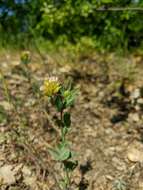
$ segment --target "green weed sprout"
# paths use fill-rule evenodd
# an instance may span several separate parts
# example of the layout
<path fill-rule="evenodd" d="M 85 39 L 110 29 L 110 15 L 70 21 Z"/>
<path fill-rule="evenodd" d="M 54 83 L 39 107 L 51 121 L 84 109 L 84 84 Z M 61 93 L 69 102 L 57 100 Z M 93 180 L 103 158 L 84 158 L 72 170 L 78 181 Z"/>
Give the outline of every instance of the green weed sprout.
<path fill-rule="evenodd" d="M 22 73 L 24 77 L 26 77 L 28 81 L 31 85 L 31 87 L 33 94 L 37 97 L 38 94 L 39 96 L 39 87 L 38 83 L 35 78 L 34 78 L 30 68 L 31 63 L 32 65 L 31 59 L 31 55 L 30 51 L 23 51 L 20 57 L 20 59 L 21 69 L 23 73 Z"/>
<path fill-rule="evenodd" d="M 55 77 L 51 77 L 45 81 L 41 89 L 45 96 L 49 98 L 50 103 L 55 107 L 57 111 L 59 116 L 57 119 L 57 124 L 60 129 L 60 140 L 56 146 L 55 148 L 49 149 L 49 152 L 55 161 L 57 161 L 61 163 L 61 167 L 63 171 L 63 175 L 62 179 L 58 182 L 59 184 L 60 189 L 65 190 L 69 190 L 69 189 L 71 185 L 71 175 L 73 171 L 76 167 L 78 162 L 74 160 L 74 152 L 71 150 L 70 143 L 67 138 L 67 135 L 70 130 L 71 122 L 71 116 L 69 111 L 68 110 L 74 103 L 75 97 L 77 93 L 77 91 L 73 89 L 70 88 L 72 87 L 65 87 L 64 85 L 60 84 L 57 78 Z"/>
<path fill-rule="evenodd" d="M 115 181 L 113 185 L 114 190 L 126 190 L 127 189 L 127 185 L 125 181 L 122 179 L 119 179 L 115 180 Z"/>
<path fill-rule="evenodd" d="M 31 81 L 31 75 L 30 71 L 29 66 L 31 62 L 31 55 L 29 51 L 25 51 L 23 52 L 22 53 L 20 58 L 20 62 L 22 66 L 23 75 L 27 78 L 30 83 Z"/>
<path fill-rule="evenodd" d="M 22 53 L 20 59 L 21 59 L 21 63 L 25 65 L 28 65 L 30 63 L 31 59 L 30 52 L 29 51 L 25 51 L 23 52 Z"/>

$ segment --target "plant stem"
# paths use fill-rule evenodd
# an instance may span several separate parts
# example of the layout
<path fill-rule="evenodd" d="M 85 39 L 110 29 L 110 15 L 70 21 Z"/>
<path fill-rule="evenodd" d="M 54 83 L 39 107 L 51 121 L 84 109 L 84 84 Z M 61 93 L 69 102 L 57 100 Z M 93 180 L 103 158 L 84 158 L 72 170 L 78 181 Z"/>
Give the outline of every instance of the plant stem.
<path fill-rule="evenodd" d="M 66 134 L 64 132 L 63 117 L 63 108 L 60 113 L 60 118 L 62 125 L 61 131 L 62 139 L 63 144 L 65 141 L 65 136 Z M 64 166 L 65 174 L 65 183 L 66 185 L 65 190 L 68 190 L 69 185 L 70 181 L 69 174 L 67 170 L 64 165 L 64 163 L 63 161 L 62 164 Z"/>
<path fill-rule="evenodd" d="M 62 126 L 61 127 L 61 134 L 62 142 L 65 142 L 65 134 L 63 130 L 64 129 L 63 122 L 63 108 L 60 113 L 60 118 Z"/>
<path fill-rule="evenodd" d="M 62 123 L 63 120 L 63 108 L 60 113 L 60 119 Z"/>
<path fill-rule="evenodd" d="M 65 172 L 67 182 L 66 189 L 67 190 L 69 189 L 70 185 L 70 178 L 69 173 L 66 168 L 64 169 L 66 169 Z"/>

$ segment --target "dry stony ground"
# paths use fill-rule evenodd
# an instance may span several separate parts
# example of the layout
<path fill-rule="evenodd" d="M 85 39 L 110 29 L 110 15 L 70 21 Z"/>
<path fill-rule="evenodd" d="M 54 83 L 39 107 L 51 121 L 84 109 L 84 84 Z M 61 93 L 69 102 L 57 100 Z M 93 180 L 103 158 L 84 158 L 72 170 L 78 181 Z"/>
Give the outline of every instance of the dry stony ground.
<path fill-rule="evenodd" d="M 126 58 L 119 58 L 112 55 L 105 56 L 93 55 L 92 58 L 86 57 L 80 57 L 74 63 L 66 64 L 60 63 L 60 58 L 54 59 L 48 57 L 47 61 L 43 64 L 38 55 L 32 55 L 32 61 L 29 67 L 31 78 L 29 79 L 24 75 L 22 67 L 19 60 L 19 56 L 17 53 L 13 55 L 2 55 L 0 61 L 0 72 L 1 70 L 0 83 L 0 190 L 56 190 L 55 182 L 53 177 L 53 173 L 58 173 L 59 169 L 59 165 L 52 160 L 48 152 L 48 147 L 53 145 L 58 138 L 56 132 L 53 128 L 53 124 L 51 120 L 50 113 L 54 114 L 53 110 L 47 112 L 46 115 L 44 111 L 46 106 L 43 101 L 39 98 L 38 93 L 39 87 L 45 77 L 53 74 L 59 76 L 60 80 L 71 78 L 74 84 L 79 90 L 79 94 L 75 106 L 71 109 L 72 115 L 72 131 L 69 137 L 73 144 L 73 149 L 78 153 L 79 167 L 74 171 L 73 178 L 73 187 L 70 189 L 79 190 L 143 190 L 143 99 L 143 61 L 141 56 L 129 56 Z M 3 81 L 2 73 L 4 77 Z"/>

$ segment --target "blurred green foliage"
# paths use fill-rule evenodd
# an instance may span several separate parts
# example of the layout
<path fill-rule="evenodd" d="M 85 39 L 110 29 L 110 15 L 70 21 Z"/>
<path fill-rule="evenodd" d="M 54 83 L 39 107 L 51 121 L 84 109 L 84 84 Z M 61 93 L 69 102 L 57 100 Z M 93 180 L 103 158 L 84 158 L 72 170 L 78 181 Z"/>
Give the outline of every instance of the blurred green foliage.
<path fill-rule="evenodd" d="M 110 50 L 115 50 L 119 49 L 126 50 L 134 48 L 139 48 L 143 46 L 143 11 L 134 10 L 110 11 L 107 9 L 124 7 L 130 8 L 137 7 L 143 8 L 143 0 L 33 0 L 17 1 L 17 4 L 14 0 L 10 0 L 4 1 L 4 0 L 0 2 L 1 11 L 0 12 L 0 36 L 1 42 L 3 46 L 9 42 L 14 43 L 18 43 L 22 47 L 27 44 L 34 39 L 41 43 L 46 41 L 50 41 L 60 45 L 65 45 L 69 42 L 73 44 L 84 44 L 87 46 L 101 50 L 103 49 Z M 98 11 L 99 8 L 103 10 Z"/>

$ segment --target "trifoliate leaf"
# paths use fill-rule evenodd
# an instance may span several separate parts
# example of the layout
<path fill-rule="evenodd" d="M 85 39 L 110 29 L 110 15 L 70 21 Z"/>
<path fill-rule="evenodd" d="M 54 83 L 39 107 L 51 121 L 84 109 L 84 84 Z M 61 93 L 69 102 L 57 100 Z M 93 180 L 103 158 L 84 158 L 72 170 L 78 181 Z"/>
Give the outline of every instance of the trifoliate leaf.
<path fill-rule="evenodd" d="M 50 154 L 52 155 L 54 159 L 58 161 L 62 161 L 66 160 L 70 157 L 71 151 L 70 152 L 69 148 L 62 146 L 64 147 L 58 147 L 54 150 L 49 150 Z"/>

